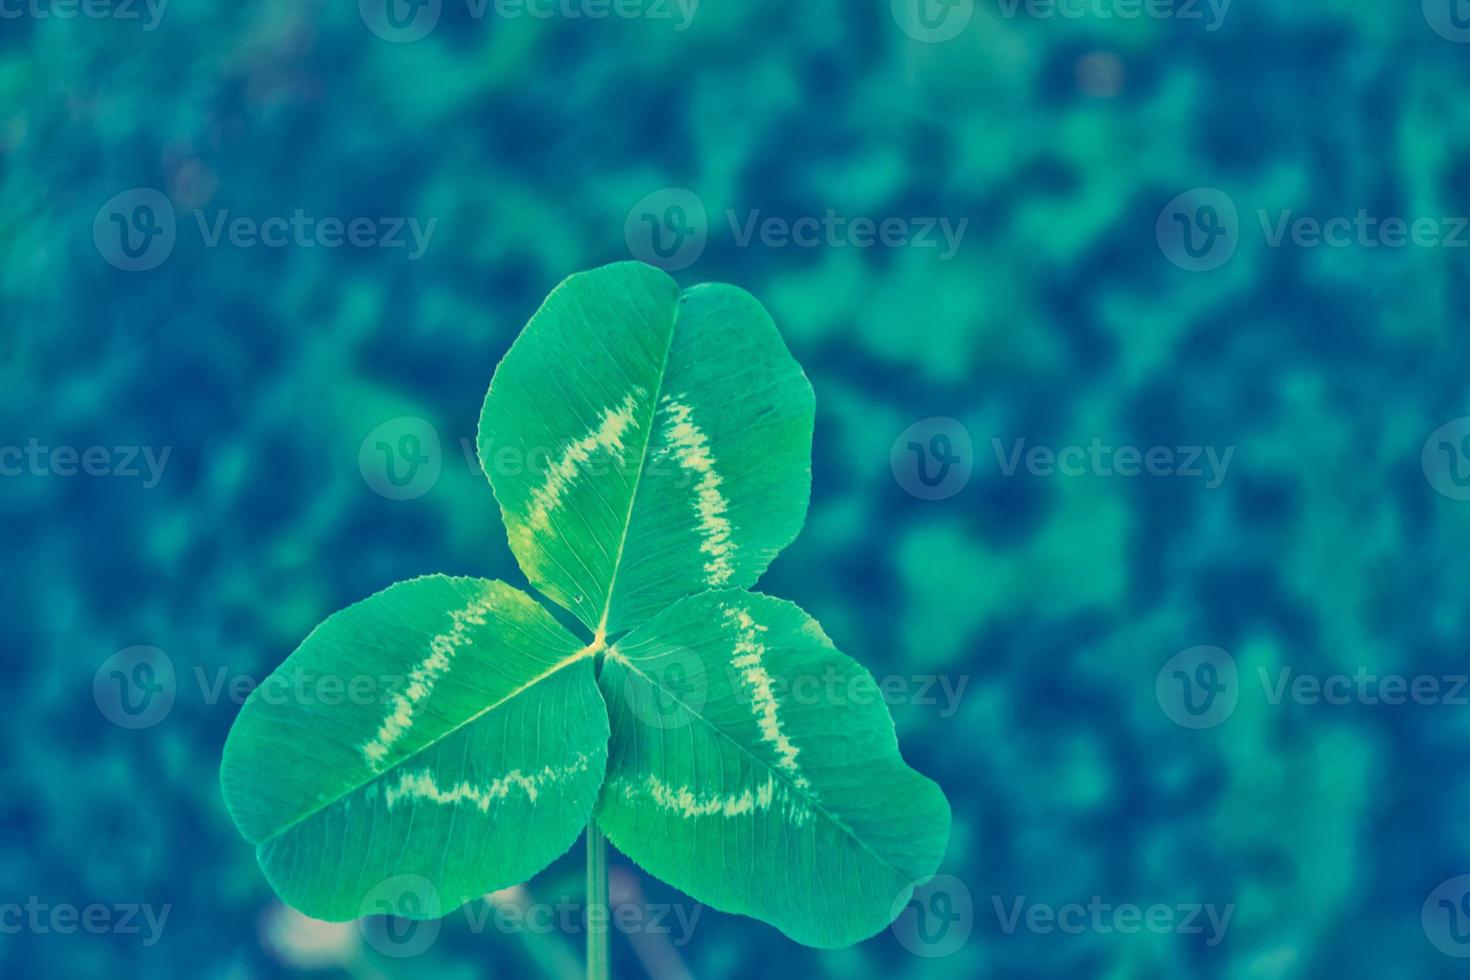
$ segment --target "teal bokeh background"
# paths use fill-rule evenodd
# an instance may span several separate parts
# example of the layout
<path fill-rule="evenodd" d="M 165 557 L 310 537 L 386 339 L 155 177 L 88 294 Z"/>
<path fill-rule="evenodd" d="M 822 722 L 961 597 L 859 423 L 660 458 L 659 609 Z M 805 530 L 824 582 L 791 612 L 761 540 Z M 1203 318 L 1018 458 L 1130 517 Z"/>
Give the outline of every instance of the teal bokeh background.
<path fill-rule="evenodd" d="M 1470 934 L 1460 875 L 1470 872 L 1470 709 L 1449 695 L 1465 658 L 1470 510 L 1457 477 L 1468 460 L 1466 248 L 1367 240 L 1336 246 L 1270 238 L 1280 216 L 1435 219 L 1447 235 L 1470 209 L 1470 47 L 1463 3 L 1235 2 L 1216 16 L 1122 19 L 1101 1 L 1050 18 L 989 0 L 909 19 L 882 0 L 703 2 L 687 25 L 672 18 L 473 17 L 464 0 L 444 0 L 424 37 L 405 41 L 369 2 L 172 2 L 156 21 L 46 15 L 12 2 L 0 33 L 0 445 L 52 450 L 0 478 L 0 635 L 10 696 L 0 719 L 0 903 L 169 907 L 161 934 L 60 932 L 0 914 L 0 970 L 6 977 L 578 976 L 580 936 L 448 921 L 418 956 L 384 956 L 382 935 L 313 926 L 280 910 L 218 797 L 218 752 L 237 709 L 220 680 L 264 677 L 323 616 L 394 581 L 437 570 L 521 581 L 486 481 L 466 452 L 493 367 L 542 297 L 568 273 L 646 251 L 659 227 L 681 282 L 733 281 L 765 301 L 815 385 L 818 408 L 813 499 L 806 530 L 761 583 L 812 612 L 842 648 L 881 677 L 945 680 L 959 698 L 896 697 L 893 711 L 908 761 L 943 784 L 956 813 L 943 894 L 924 899 L 930 917 L 969 904 L 974 919 L 825 953 L 796 947 L 764 924 L 705 911 L 689 936 L 615 936 L 620 976 L 1362 978 L 1460 976 Z M 434 227 L 426 249 L 210 243 L 196 219 L 293 217 L 414 219 Z M 1031 447 L 1233 448 L 1222 479 L 1003 471 L 1016 439 Z M 750 219 L 824 217 L 967 221 L 957 248 L 740 238 Z M 1013 907 L 1086 905 L 1232 908 L 1223 936 L 1169 929 L 1005 927 Z M 952 417 L 970 438 L 969 480 L 943 500 L 917 497 L 900 433 L 930 417 Z M 1398 706 L 1269 696 L 1281 672 L 1437 678 L 1441 696 Z M 171 708 L 145 728 L 124 728 L 107 698 L 110 657 L 142 644 L 173 669 Z M 365 442 L 416 417 L 439 438 L 436 480 L 396 500 Z M 56 447 L 169 451 L 158 478 L 67 474 Z M 1233 707 L 1191 728 L 1173 670 L 1185 679 L 1234 678 Z M 579 850 L 503 901 L 556 903 L 582 894 Z M 615 856 L 614 887 L 653 903 L 689 903 Z M 127 256 L 114 214 L 140 243 L 168 209 L 176 221 L 172 251 Z M 1212 645 L 1214 676 L 1171 657 Z"/>

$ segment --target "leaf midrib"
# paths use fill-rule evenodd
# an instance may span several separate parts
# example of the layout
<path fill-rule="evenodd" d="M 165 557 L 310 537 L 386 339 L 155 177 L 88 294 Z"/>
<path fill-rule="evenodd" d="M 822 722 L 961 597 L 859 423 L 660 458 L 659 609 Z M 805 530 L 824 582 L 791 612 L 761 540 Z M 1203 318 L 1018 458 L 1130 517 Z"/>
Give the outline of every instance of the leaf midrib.
<path fill-rule="evenodd" d="M 686 291 L 679 292 L 672 312 L 670 329 L 652 394 L 645 437 L 640 452 L 638 465 L 614 560 L 602 611 L 594 631 L 594 643 L 605 643 L 608 619 L 619 573 L 643 476 L 647 468 L 648 452 L 653 438 L 654 428 L 675 336 Z"/>

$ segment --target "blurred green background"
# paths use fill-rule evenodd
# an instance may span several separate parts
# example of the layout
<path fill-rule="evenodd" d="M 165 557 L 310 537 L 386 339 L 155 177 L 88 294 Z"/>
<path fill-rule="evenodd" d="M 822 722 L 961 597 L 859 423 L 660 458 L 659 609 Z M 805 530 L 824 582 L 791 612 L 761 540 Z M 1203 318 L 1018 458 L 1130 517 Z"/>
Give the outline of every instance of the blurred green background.
<path fill-rule="evenodd" d="M 761 923 L 704 910 L 693 928 L 616 934 L 616 972 L 627 977 L 1365 978 L 1462 976 L 1470 949 L 1470 791 L 1465 657 L 1470 407 L 1466 242 L 1453 216 L 1470 214 L 1470 3 L 1194 2 L 1064 1 L 1064 11 L 1001 0 L 763 0 L 633 3 L 599 19 L 597 0 L 483 9 L 467 0 L 272 0 L 74 5 L 0 1 L 0 518 L 5 550 L 0 629 L 10 696 L 0 717 L 0 973 L 15 978 L 577 977 L 582 937 L 573 930 L 482 926 L 456 914 L 409 957 L 388 929 L 312 924 L 279 906 L 223 809 L 216 781 L 220 748 L 237 709 L 228 681 L 266 676 L 324 615 L 400 579 L 437 571 L 523 581 L 470 446 L 492 369 L 546 292 L 571 272 L 634 255 L 674 267 L 681 284 L 728 280 L 765 301 L 818 393 L 814 494 L 806 530 L 760 584 L 813 613 L 843 650 L 904 689 L 891 705 L 908 762 L 944 786 L 956 816 L 944 874 L 880 937 L 840 952 L 802 949 Z M 1013 449 L 1085 447 L 1232 451 L 1219 478 L 1006 464 Z M 424 423 L 440 443 L 424 481 L 402 492 L 373 463 L 373 436 Z M 1341 705 L 1276 688 L 1279 677 L 1430 678 L 1438 693 L 1390 706 L 1358 682 Z M 1327 244 L 1278 226 L 1359 215 L 1436 222 L 1440 239 L 1392 243 L 1386 227 Z M 497 906 L 580 901 L 580 847 Z M 615 897 L 689 911 L 693 904 L 614 855 Z M 139 716 L 109 686 L 120 650 L 153 672 L 158 697 Z M 831 214 L 845 230 L 787 241 L 780 226 Z M 393 218 L 433 227 L 424 248 L 391 247 Z M 361 219 L 362 243 L 329 247 L 330 222 Z M 885 241 L 865 241 L 859 219 L 896 221 Z"/>

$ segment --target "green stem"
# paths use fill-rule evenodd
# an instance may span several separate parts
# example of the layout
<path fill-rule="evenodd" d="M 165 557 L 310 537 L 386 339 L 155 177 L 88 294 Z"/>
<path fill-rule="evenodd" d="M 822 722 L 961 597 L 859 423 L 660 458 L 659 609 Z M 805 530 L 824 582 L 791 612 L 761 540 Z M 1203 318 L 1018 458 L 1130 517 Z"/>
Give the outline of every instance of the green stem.
<path fill-rule="evenodd" d="M 586 917 L 587 980 L 609 980 L 608 886 L 606 870 L 606 839 L 594 821 L 587 825 Z"/>

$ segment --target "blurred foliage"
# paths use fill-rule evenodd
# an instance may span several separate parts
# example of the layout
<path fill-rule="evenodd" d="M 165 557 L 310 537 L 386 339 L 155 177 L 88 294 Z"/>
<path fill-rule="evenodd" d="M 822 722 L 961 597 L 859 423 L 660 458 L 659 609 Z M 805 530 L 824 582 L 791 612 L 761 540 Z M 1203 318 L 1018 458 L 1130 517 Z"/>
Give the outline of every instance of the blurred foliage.
<path fill-rule="evenodd" d="M 264 677 L 325 614 L 397 580 L 437 570 L 520 582 L 487 483 L 466 454 L 492 368 L 543 295 L 569 272 L 628 256 L 627 211 L 660 187 L 692 188 L 710 210 L 710 245 L 679 280 L 736 282 L 766 301 L 817 389 L 816 479 L 807 531 L 774 565 L 763 587 L 796 600 L 874 674 L 965 678 L 958 710 L 895 704 L 907 760 L 945 786 L 956 813 L 946 870 L 973 898 L 974 932 L 952 956 L 917 958 L 889 934 L 842 952 L 799 949 L 762 924 L 705 911 L 688 945 L 649 949 L 615 938 L 619 968 L 671 976 L 1220 978 L 1450 976 L 1456 963 L 1427 942 L 1419 910 L 1433 887 L 1470 869 L 1465 707 L 1269 704 L 1251 685 L 1258 671 L 1463 673 L 1470 570 L 1450 560 L 1470 529 L 1470 505 L 1434 494 L 1418 461 L 1427 434 L 1470 409 L 1464 250 L 1268 247 L 1255 214 L 1448 216 L 1470 211 L 1470 50 L 1429 30 L 1417 4 L 1235 2 L 1218 32 L 1181 20 L 1009 19 L 984 0 L 963 35 L 942 45 L 913 41 L 878 2 L 705 2 L 685 32 L 662 20 L 473 19 L 454 1 L 426 39 L 394 45 L 372 35 L 350 1 L 170 3 L 155 31 L 116 19 L 0 19 L 0 443 L 172 447 L 162 481 L 27 474 L 0 479 L 6 667 L 0 901 L 171 905 L 160 942 L 129 935 L 0 934 L 4 976 L 239 978 L 306 975 L 385 977 L 577 976 L 580 936 L 480 933 L 451 918 L 427 953 L 396 961 L 347 932 L 296 921 L 278 905 L 219 801 L 217 759 L 236 705 L 211 693 L 217 677 Z M 206 247 L 189 212 L 437 217 L 432 247 L 414 263 L 399 249 Z M 1003 476 L 991 442 L 1084 446 L 1095 436 L 1115 445 L 1238 447 L 1218 490 L 1189 479 Z M 969 219 L 961 250 L 738 247 L 725 211 Z M 996 904 L 1089 902 L 1235 905 L 1218 946 L 1193 935 L 1005 932 Z M 1215 273 L 1182 272 L 1161 255 L 1153 227 L 1163 203 L 1191 187 L 1221 187 L 1241 208 L 1240 252 Z M 1160 712 L 1154 676 L 1173 653 L 1203 643 L 1231 650 L 1248 690 L 1225 725 L 1192 732 Z M 100 259 L 91 226 L 104 201 L 134 186 L 164 190 L 179 213 L 178 246 L 160 269 L 128 274 Z M 974 477 L 958 496 L 930 502 L 907 495 L 888 468 L 896 435 L 928 415 L 960 418 L 974 437 Z M 93 698 L 93 676 L 112 652 L 141 643 L 165 650 L 178 672 L 172 713 L 145 731 L 110 725 Z M 443 474 L 430 493 L 404 502 L 376 495 L 358 470 L 359 445 L 382 421 L 427 418 L 443 438 Z M 519 896 L 548 903 L 581 894 L 576 850 Z M 624 893 L 678 899 L 615 856 Z"/>

